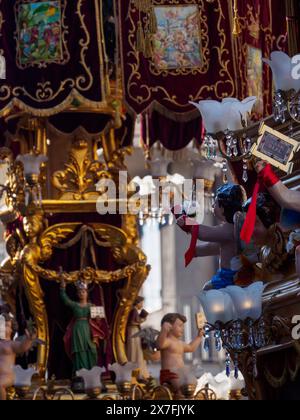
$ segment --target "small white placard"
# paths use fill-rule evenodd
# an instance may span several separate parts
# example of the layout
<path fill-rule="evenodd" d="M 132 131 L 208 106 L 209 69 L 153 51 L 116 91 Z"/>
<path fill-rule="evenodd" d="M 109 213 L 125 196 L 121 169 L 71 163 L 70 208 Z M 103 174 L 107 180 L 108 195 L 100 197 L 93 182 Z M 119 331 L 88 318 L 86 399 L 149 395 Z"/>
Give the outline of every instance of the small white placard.
<path fill-rule="evenodd" d="M 5 340 L 6 338 L 6 324 L 5 317 L 1 315 L 0 318 L 0 338 L 1 340 Z"/>
<path fill-rule="evenodd" d="M 6 78 L 6 60 L 4 56 L 3 56 L 1 52 L 0 53 L 0 78 L 1 80 L 5 80 Z"/>
<path fill-rule="evenodd" d="M 91 314 L 91 318 L 94 319 L 98 318 L 103 319 L 105 319 L 105 310 L 103 306 L 97 307 L 98 306 L 94 306 L 90 308 Z"/>

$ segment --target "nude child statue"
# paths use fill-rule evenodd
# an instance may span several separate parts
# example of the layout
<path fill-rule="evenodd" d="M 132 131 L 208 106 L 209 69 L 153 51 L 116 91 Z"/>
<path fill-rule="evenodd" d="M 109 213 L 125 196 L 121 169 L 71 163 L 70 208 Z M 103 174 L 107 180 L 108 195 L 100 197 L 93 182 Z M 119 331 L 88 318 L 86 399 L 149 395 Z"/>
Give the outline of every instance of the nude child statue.
<path fill-rule="evenodd" d="M 4 317 L 5 325 L 5 338 L 0 338 L 0 400 L 6 400 L 6 389 L 14 385 L 15 377 L 13 368 L 15 364 L 16 355 L 25 353 L 29 351 L 34 343 L 36 339 L 36 333 L 31 334 L 27 331 L 24 339 L 20 342 L 12 340 L 13 330 L 13 320 L 10 314 L 2 314 L 2 323 Z"/>
<path fill-rule="evenodd" d="M 160 381 L 162 385 L 167 384 L 171 385 L 176 393 L 180 393 L 180 388 L 178 375 L 176 373 L 177 370 L 182 368 L 185 366 L 184 359 L 184 353 L 193 353 L 200 347 L 203 337 L 203 329 L 199 330 L 199 335 L 192 343 L 188 344 L 182 341 L 182 339 L 184 332 L 184 325 L 187 321 L 185 316 L 178 314 L 168 314 L 163 318 L 161 323 L 162 327 L 160 334 L 157 340 L 157 345 L 161 352 L 161 370 Z"/>

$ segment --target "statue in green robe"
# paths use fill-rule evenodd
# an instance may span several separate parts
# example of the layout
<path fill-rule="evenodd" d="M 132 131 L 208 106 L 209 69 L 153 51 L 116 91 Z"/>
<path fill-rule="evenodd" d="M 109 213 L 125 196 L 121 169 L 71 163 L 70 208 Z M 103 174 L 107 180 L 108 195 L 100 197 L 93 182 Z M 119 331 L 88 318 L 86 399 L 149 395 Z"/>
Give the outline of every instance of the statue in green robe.
<path fill-rule="evenodd" d="M 90 370 L 98 364 L 98 352 L 97 348 L 98 340 L 99 339 L 104 337 L 98 335 L 97 324 L 91 320 L 91 312 L 90 310 L 92 305 L 88 301 L 88 288 L 86 283 L 82 282 L 77 282 L 78 302 L 72 301 L 68 296 L 66 292 L 66 285 L 62 280 L 60 293 L 62 301 L 73 311 L 73 319 L 67 329 L 64 339 L 66 351 L 73 363 L 73 374 L 84 368 Z"/>

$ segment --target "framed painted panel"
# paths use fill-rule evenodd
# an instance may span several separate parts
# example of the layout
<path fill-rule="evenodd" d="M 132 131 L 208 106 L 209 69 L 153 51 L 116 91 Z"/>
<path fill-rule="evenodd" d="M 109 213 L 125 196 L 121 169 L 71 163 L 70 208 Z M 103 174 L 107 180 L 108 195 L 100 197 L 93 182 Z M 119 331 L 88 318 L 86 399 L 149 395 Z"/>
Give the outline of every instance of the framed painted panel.
<path fill-rule="evenodd" d="M 157 32 L 154 36 L 153 49 L 154 49 L 153 60 L 157 69 L 163 71 L 175 69 L 184 69 L 201 68 L 203 64 L 203 59 L 201 35 L 201 18 L 198 5 L 183 5 L 179 6 L 157 6 L 154 8 L 158 24 L 158 28 Z"/>
<path fill-rule="evenodd" d="M 17 48 L 18 52 L 17 57 L 19 67 L 24 68 L 36 64 L 42 66 L 48 63 L 60 63 L 63 59 L 62 24 L 62 13 L 60 1 L 45 1 L 41 2 L 20 2 L 17 9 Z"/>

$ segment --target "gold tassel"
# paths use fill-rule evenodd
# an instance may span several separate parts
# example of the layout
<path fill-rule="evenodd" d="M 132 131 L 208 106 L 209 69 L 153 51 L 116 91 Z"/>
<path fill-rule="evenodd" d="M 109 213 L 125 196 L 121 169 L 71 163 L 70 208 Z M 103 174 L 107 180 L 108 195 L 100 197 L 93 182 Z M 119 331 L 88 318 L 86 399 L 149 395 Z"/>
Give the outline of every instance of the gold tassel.
<path fill-rule="evenodd" d="M 152 44 L 152 35 L 149 33 L 147 33 L 145 39 L 145 49 L 144 54 L 145 58 L 152 58 L 153 53 Z"/>
<path fill-rule="evenodd" d="M 139 20 L 138 24 L 137 35 L 137 51 L 141 53 L 144 53 L 145 51 L 145 38 L 143 29 L 141 20 L 140 22 Z"/>
<path fill-rule="evenodd" d="M 151 6 L 151 0 L 141 0 L 142 4 L 142 11 L 145 13 L 147 13 L 149 10 Z"/>
<path fill-rule="evenodd" d="M 142 1 L 144 0 L 134 0 L 134 4 L 137 9 L 140 10 L 141 10 L 142 6 Z"/>
<path fill-rule="evenodd" d="M 237 0 L 234 0 L 234 16 L 233 25 L 233 29 L 232 33 L 234 37 L 238 37 L 242 32 L 242 27 L 241 29 L 240 21 L 238 13 L 238 7 Z"/>
<path fill-rule="evenodd" d="M 151 7 L 150 9 L 149 16 L 149 27 L 151 34 L 156 34 L 158 29 L 157 19 L 156 16 L 154 8 L 155 7 Z"/>

